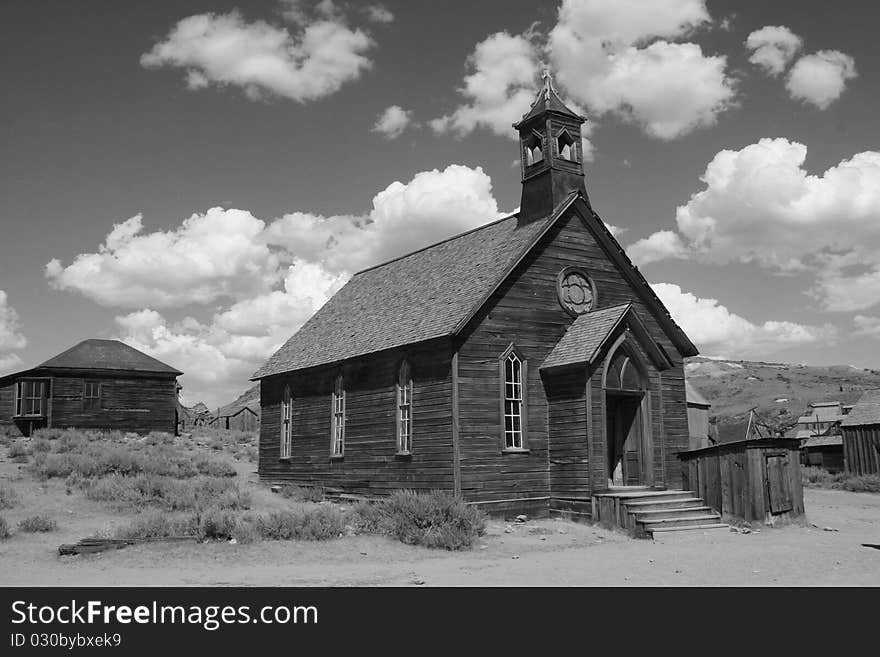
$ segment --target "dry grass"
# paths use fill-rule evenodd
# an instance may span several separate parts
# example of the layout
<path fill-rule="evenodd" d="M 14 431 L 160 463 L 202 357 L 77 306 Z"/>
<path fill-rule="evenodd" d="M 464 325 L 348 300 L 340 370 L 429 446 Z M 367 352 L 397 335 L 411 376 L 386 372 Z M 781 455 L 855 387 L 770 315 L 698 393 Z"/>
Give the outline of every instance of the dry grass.
<path fill-rule="evenodd" d="M 9 538 L 12 534 L 9 528 L 7 521 L 0 515 L 0 540 L 4 540 Z"/>
<path fill-rule="evenodd" d="M 15 490 L 11 487 L 3 484 L 0 488 L 0 509 L 9 509 L 15 507 L 19 502 L 19 497 Z"/>
<path fill-rule="evenodd" d="M 830 473 L 824 469 L 812 466 L 802 466 L 801 469 L 803 486 L 830 489 L 839 489 L 854 492 L 861 492 L 880 493 L 880 475 L 852 475 L 845 473 Z"/>
<path fill-rule="evenodd" d="M 58 527 L 57 521 L 47 516 L 41 515 L 37 515 L 26 518 L 18 523 L 18 531 L 33 533 L 38 532 L 42 533 L 56 531 Z"/>

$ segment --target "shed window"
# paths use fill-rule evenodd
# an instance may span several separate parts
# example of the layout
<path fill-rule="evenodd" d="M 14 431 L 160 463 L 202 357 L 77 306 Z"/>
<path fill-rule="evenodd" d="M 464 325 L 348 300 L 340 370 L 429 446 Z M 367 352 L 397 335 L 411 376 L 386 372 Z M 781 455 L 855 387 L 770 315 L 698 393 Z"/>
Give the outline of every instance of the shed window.
<path fill-rule="evenodd" d="M 525 363 L 515 351 L 511 349 L 502 358 L 501 366 L 503 375 L 502 405 L 504 425 L 504 448 L 511 450 L 525 449 L 524 394 L 524 387 L 523 387 Z"/>
<path fill-rule="evenodd" d="M 332 418 L 331 425 L 331 456 L 338 457 L 344 455 L 345 431 L 345 393 L 342 374 L 336 378 L 331 399 Z"/>
<path fill-rule="evenodd" d="M 46 407 L 45 400 L 46 394 L 46 382 L 38 380 L 25 380 L 17 383 L 16 388 L 15 415 L 23 417 L 41 417 L 45 415 Z"/>
<path fill-rule="evenodd" d="M 291 457 L 292 451 L 292 400 L 289 386 L 285 386 L 282 398 L 281 409 L 281 427 L 280 450 L 280 458 L 285 459 Z"/>
<path fill-rule="evenodd" d="M 83 398 L 83 411 L 95 410 L 99 410 L 101 406 L 101 386 L 98 382 L 84 381 Z"/>
<path fill-rule="evenodd" d="M 413 385 L 408 362 L 403 362 L 399 370 L 397 385 L 397 449 L 400 454 L 410 454 L 412 447 L 412 393 Z"/>

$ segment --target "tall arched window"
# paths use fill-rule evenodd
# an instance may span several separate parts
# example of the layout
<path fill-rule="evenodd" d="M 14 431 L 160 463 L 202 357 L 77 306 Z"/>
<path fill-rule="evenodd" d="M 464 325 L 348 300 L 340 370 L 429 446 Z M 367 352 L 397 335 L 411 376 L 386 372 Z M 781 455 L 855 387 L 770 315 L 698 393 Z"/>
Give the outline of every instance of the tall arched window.
<path fill-rule="evenodd" d="M 504 449 L 509 450 L 518 450 L 525 449 L 527 444 L 526 437 L 525 400 L 526 363 L 515 350 L 512 345 L 501 357 L 500 366 L 502 378 L 502 405 Z"/>
<path fill-rule="evenodd" d="M 409 364 L 405 361 L 401 364 L 398 374 L 397 387 L 397 448 L 399 454 L 410 454 L 412 447 L 412 391 L 413 387 Z"/>
<path fill-rule="evenodd" d="M 285 386 L 282 397 L 281 408 L 281 427 L 280 450 L 280 458 L 285 459 L 291 457 L 292 451 L 292 400 L 289 386 Z"/>
<path fill-rule="evenodd" d="M 343 378 L 341 374 L 335 379 L 334 388 L 331 397 L 331 456 L 340 457 L 344 455 L 345 431 L 345 392 L 343 384 Z"/>

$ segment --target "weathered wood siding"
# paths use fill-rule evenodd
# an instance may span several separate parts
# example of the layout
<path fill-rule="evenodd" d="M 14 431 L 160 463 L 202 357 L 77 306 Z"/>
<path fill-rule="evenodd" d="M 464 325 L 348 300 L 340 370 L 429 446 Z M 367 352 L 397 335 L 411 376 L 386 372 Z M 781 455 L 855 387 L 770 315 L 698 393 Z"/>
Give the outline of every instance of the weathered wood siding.
<path fill-rule="evenodd" d="M 682 358 L 662 327 L 574 210 L 550 231 L 499 288 L 464 330 L 459 343 L 460 444 L 462 492 L 467 500 L 484 501 L 550 496 L 550 447 L 548 441 L 549 408 L 547 394 L 538 369 L 573 320 L 560 306 L 556 294 L 557 275 L 565 266 L 581 266 L 592 276 L 598 291 L 597 309 L 631 302 L 653 338 L 666 350 L 674 365 L 661 373 L 650 369 L 650 406 L 654 445 L 654 484 L 666 484 L 672 472 L 676 481 L 679 466 L 676 454 L 688 448 L 688 426 Z M 527 401 L 528 453 L 503 453 L 498 358 L 512 341 L 528 361 Z M 592 464 L 587 467 L 597 483 L 607 476 L 604 455 L 604 396 L 601 390 L 601 372 L 592 373 Z M 584 451 L 583 444 L 578 449 L 579 459 Z M 583 481 L 585 494 L 589 482 Z M 644 364 L 651 362 L 642 354 Z"/>
<path fill-rule="evenodd" d="M 102 376 L 79 377 L 62 377 L 56 375 L 51 382 L 49 403 L 50 415 L 50 426 L 54 428 L 71 428 L 113 430 L 142 433 L 157 431 L 174 433 L 176 426 L 176 380 L 165 378 L 122 378 Z M 84 410 L 83 393 L 85 380 L 101 383 L 100 409 Z"/>
<path fill-rule="evenodd" d="M 15 411 L 15 383 L 4 387 L 0 387 L 0 432 L 15 435 L 20 435 L 21 433 L 17 425 L 13 422 L 13 418 Z"/>
<path fill-rule="evenodd" d="M 372 496 L 383 495 L 400 488 L 453 490 L 452 394 L 451 375 L 452 351 L 446 341 L 403 351 L 396 350 L 346 362 L 342 367 L 334 366 L 261 379 L 261 401 L 262 407 L 259 454 L 259 475 L 266 481 L 291 482 L 303 485 L 318 484 L 347 493 Z M 396 384 L 398 369 L 404 357 L 409 361 L 413 381 L 412 404 L 413 427 L 411 456 L 397 456 L 396 414 L 397 408 Z M 331 392 L 335 377 L 342 372 L 346 395 L 346 423 L 344 459 L 331 459 Z M 292 422 L 292 454 L 289 460 L 280 460 L 280 428 L 281 400 L 285 384 L 289 385 L 293 401 Z"/>
<path fill-rule="evenodd" d="M 863 426 L 843 427 L 843 446 L 844 468 L 847 473 L 857 475 L 880 474 L 880 452 L 877 447 L 880 443 L 880 425 L 861 425 Z"/>
<path fill-rule="evenodd" d="M 800 472 L 799 441 L 795 439 L 737 441 L 686 452 L 678 455 L 682 462 L 682 488 L 693 491 L 728 521 L 742 520 L 772 524 L 782 519 L 793 519 L 804 515 L 803 491 Z"/>
<path fill-rule="evenodd" d="M 545 375 L 543 379 L 549 406 L 548 414 L 550 435 L 549 446 L 549 477 L 550 495 L 555 498 L 576 499 L 589 499 L 585 492 L 585 485 L 589 478 L 589 446 L 587 440 L 587 405 L 586 394 L 587 376 L 584 367 L 563 372 Z"/>

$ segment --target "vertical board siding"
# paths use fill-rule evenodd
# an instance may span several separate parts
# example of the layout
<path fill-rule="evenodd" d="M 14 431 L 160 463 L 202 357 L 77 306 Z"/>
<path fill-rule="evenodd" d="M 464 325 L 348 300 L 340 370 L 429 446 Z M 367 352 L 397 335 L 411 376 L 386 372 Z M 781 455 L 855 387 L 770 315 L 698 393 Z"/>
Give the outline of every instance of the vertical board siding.
<path fill-rule="evenodd" d="M 574 211 L 557 223 L 484 305 L 461 334 L 459 352 L 462 491 L 466 499 L 475 501 L 550 496 L 553 478 L 568 479 L 564 490 L 572 494 L 577 478 L 582 496 L 589 492 L 589 481 L 599 482 L 605 479 L 604 405 L 599 368 L 591 374 L 592 398 L 580 408 L 592 408 L 592 436 L 587 437 L 587 423 L 583 413 L 563 422 L 563 404 L 552 410 L 539 368 L 574 319 L 559 306 L 556 290 L 558 272 L 568 266 L 582 266 L 597 284 L 597 309 L 631 302 L 653 338 L 666 350 L 674 365 L 660 377 L 640 349 L 644 365 L 649 366 L 651 417 L 654 440 L 654 484 L 666 484 L 666 473 L 679 473 L 678 452 L 688 448 L 688 430 L 682 358 L 653 314 Z M 512 341 L 528 362 L 528 454 L 502 452 L 502 421 L 498 403 L 499 375 L 498 358 Z M 578 468 L 571 463 L 552 463 L 555 450 L 549 432 L 550 425 L 564 428 L 558 453 L 563 453 L 579 422 L 582 439 L 592 441 L 577 450 Z M 569 402 L 569 412 L 578 413 L 575 402 Z M 594 462 L 588 463 L 590 452 Z"/>
<path fill-rule="evenodd" d="M 399 488 L 453 490 L 452 397 L 451 350 L 446 342 L 434 346 L 391 351 L 333 366 L 261 379 L 261 399 L 262 409 L 259 452 L 259 474 L 263 480 L 321 486 L 344 493 L 370 496 L 385 495 Z M 397 403 L 396 384 L 398 367 L 405 356 L 410 365 L 413 383 L 412 400 L 412 448 L 410 456 L 398 456 L 396 425 Z M 334 380 L 339 373 L 343 374 L 346 404 L 345 445 L 343 459 L 330 459 L 331 395 Z M 293 406 L 292 419 L 292 454 L 289 460 L 280 460 L 280 402 L 285 384 L 290 386 Z"/>
<path fill-rule="evenodd" d="M 861 475 L 876 474 L 880 473 L 880 453 L 876 446 L 880 444 L 880 425 L 860 425 L 862 426 L 843 427 L 843 449 L 844 469 L 848 474 Z"/>
<path fill-rule="evenodd" d="M 50 393 L 51 415 L 51 425 L 54 429 L 71 427 L 85 429 L 113 430 L 142 433 L 157 431 L 174 433 L 176 429 L 176 418 L 177 385 L 175 379 L 97 377 L 67 377 L 55 376 L 52 381 Z M 83 389 L 85 380 L 99 383 L 101 387 L 100 409 L 83 410 Z"/>

